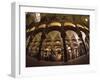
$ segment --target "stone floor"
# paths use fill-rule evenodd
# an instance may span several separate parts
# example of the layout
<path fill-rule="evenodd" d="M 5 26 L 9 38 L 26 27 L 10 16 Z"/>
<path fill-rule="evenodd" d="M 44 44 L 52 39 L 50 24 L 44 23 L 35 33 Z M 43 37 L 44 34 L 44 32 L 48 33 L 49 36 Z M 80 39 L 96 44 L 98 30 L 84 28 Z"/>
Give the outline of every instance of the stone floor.
<path fill-rule="evenodd" d="M 35 67 L 48 66 L 55 66 L 68 65 L 78 65 L 85 64 L 89 64 L 89 55 L 85 55 L 81 56 L 77 58 L 70 60 L 68 62 L 54 61 L 41 61 L 43 60 L 39 61 L 36 59 L 29 56 L 27 56 L 26 61 L 26 67 Z"/>

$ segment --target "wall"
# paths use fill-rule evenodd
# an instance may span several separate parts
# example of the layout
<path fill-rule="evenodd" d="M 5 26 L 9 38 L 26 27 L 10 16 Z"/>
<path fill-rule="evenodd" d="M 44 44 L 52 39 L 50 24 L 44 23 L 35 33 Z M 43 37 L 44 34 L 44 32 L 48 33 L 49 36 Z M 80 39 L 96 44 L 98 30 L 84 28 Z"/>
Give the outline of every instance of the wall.
<path fill-rule="evenodd" d="M 32 2 L 34 4 L 45 5 L 50 6 L 48 5 L 57 6 L 66 6 L 70 5 L 81 6 L 85 6 L 89 7 L 92 6 L 96 7 L 97 10 L 96 15 L 97 19 L 96 17 L 96 31 L 95 44 L 96 53 L 93 53 L 99 56 L 96 57 L 97 63 L 98 61 L 97 68 L 97 72 L 95 73 L 91 73 L 83 74 L 85 73 L 79 74 L 67 74 L 59 76 L 55 75 L 57 76 L 52 76 L 52 77 L 48 75 L 49 76 L 43 77 L 41 76 L 37 77 L 23 78 L 19 78 L 16 80 L 34 80 L 32 79 L 41 80 L 39 79 L 44 80 L 67 80 L 65 79 L 74 80 L 99 80 L 100 78 L 99 76 L 100 72 L 100 68 L 99 70 L 100 64 L 99 60 L 100 62 L 99 54 L 100 56 L 99 49 L 99 44 L 98 46 L 100 39 L 100 35 L 99 37 L 100 31 L 99 32 L 100 28 L 100 22 L 99 24 L 100 16 L 100 7 L 99 2 L 100 0 L 25 0 L 27 1 L 22 0 L 25 2 Z M 0 5 L 0 11 L 1 9 L 0 14 L 0 55 L 1 53 L 0 58 L 0 80 L 14 80 L 14 78 L 10 77 L 10 73 L 11 61 L 10 63 L 11 59 L 11 2 L 16 1 L 23 1 L 21 0 L 1 0 Z"/>

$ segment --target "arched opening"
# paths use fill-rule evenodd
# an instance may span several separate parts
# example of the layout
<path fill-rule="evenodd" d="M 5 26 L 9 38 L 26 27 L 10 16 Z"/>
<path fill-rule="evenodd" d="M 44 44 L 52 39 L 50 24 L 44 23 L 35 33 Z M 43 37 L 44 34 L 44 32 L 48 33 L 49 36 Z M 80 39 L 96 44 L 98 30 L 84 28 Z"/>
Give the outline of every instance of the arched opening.
<path fill-rule="evenodd" d="M 66 32 L 66 36 L 65 39 L 67 52 L 68 58 L 68 60 L 74 59 L 80 56 L 81 56 L 82 52 L 79 51 L 81 46 L 83 45 L 81 40 L 80 39 L 80 38 L 76 32 L 71 30 L 67 30 Z M 83 53 L 84 55 L 85 51 L 85 49 Z"/>
<path fill-rule="evenodd" d="M 36 57 L 37 55 L 38 52 L 39 54 L 39 47 L 41 39 L 42 32 L 37 33 L 36 35 L 28 36 L 32 38 L 29 38 L 28 43 L 30 44 L 27 44 L 27 54 L 32 57 Z"/>
<path fill-rule="evenodd" d="M 42 59 L 48 61 L 61 61 L 62 60 L 63 52 L 64 54 L 63 47 L 63 43 L 61 35 L 62 34 L 58 31 L 54 31 L 56 30 L 52 31 L 51 31 L 44 35 L 46 36 L 42 43 L 41 54 Z"/>

